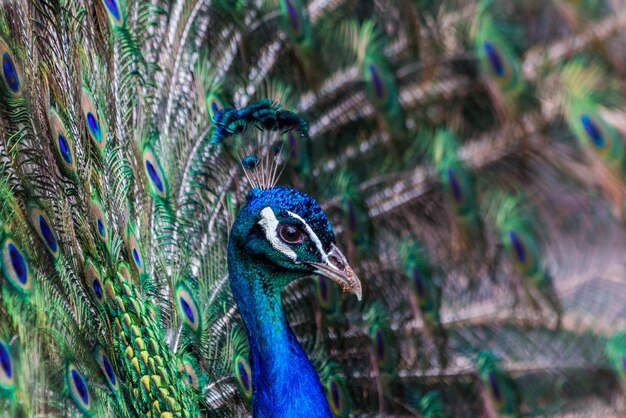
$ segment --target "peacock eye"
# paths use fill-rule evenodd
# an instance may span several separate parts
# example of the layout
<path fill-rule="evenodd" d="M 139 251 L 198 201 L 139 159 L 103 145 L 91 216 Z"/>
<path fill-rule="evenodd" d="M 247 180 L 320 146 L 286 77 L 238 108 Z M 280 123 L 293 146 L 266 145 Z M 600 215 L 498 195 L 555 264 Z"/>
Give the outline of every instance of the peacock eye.
<path fill-rule="evenodd" d="M 304 242 L 306 236 L 297 226 L 283 224 L 278 226 L 277 231 L 279 236 L 282 241 L 288 244 L 296 244 Z"/>

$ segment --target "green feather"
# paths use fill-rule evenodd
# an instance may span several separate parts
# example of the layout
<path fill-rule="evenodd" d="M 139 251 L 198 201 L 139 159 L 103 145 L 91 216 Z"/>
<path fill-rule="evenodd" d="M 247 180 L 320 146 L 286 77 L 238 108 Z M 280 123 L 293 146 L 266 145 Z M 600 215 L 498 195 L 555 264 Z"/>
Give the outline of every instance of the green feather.
<path fill-rule="evenodd" d="M 496 21 L 493 13 L 494 1 L 490 0 L 481 0 L 474 18 L 474 45 L 481 69 L 485 75 L 496 83 L 502 94 L 506 96 L 509 102 L 514 102 L 519 94 L 523 91 L 525 85 L 522 75 L 520 61 L 511 44 L 501 29 L 502 24 Z"/>
<path fill-rule="evenodd" d="M 508 417 L 512 418 L 520 416 L 519 405 L 520 407 L 520 397 L 515 382 L 507 372 L 501 367 L 499 357 L 490 351 L 483 351 L 479 352 L 476 358 L 476 367 L 484 388 L 493 407 L 499 417 Z"/>

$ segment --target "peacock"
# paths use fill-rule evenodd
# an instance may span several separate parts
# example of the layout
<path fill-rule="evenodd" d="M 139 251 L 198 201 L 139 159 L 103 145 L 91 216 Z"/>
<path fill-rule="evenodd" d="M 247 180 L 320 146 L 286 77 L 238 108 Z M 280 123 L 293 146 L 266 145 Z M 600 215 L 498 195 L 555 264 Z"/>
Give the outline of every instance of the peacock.
<path fill-rule="evenodd" d="M 625 268 L 626 116 L 626 4 L 618 0 L 562 0 L 514 2 L 502 0 L 148 0 L 4 0 L 0 8 L 0 416 L 253 417 L 617 417 L 626 415 L 626 273 Z"/>

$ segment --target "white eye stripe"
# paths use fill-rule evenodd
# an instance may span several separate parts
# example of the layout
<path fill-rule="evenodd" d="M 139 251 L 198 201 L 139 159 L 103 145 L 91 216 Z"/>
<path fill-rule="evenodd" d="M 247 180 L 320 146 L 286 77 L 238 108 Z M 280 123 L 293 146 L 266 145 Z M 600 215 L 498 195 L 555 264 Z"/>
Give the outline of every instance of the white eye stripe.
<path fill-rule="evenodd" d="M 297 259 L 296 253 L 287 245 L 281 241 L 277 235 L 277 228 L 279 223 L 271 207 L 265 207 L 261 212 L 261 219 L 258 223 L 263 228 L 267 240 L 269 241 L 273 248 L 280 252 L 295 262 Z"/>
<path fill-rule="evenodd" d="M 265 207 L 261 212 L 261 220 L 258 222 L 264 230 L 266 238 L 274 248 L 295 262 L 297 261 L 297 254 L 277 236 L 277 229 L 279 222 L 274 213 L 271 207 Z M 300 221 L 304 227 L 307 234 L 314 243 L 320 254 L 324 262 L 328 262 L 328 255 L 323 249 L 321 241 L 317 235 L 303 218 L 293 212 L 287 211 L 290 216 Z"/>
<path fill-rule="evenodd" d="M 328 254 L 324 251 L 320 240 L 312 229 L 305 220 L 298 215 L 292 212 L 288 211 L 286 212 L 294 218 L 302 222 L 309 237 L 315 244 L 324 262 L 328 262 Z"/>

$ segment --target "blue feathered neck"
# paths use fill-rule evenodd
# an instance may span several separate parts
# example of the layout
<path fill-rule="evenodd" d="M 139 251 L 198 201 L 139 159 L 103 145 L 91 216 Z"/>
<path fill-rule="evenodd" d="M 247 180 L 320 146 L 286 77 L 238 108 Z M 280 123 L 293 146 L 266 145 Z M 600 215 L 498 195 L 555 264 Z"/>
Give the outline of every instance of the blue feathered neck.
<path fill-rule="evenodd" d="M 262 196 L 260 191 L 256 190 L 249 195 L 247 204 L 242 208 L 232 229 L 228 250 L 228 265 L 231 287 L 241 315 L 246 327 L 250 348 L 250 359 L 252 370 L 253 398 L 253 412 L 255 417 L 331 417 L 332 415 L 317 374 L 297 340 L 286 319 L 281 298 L 281 293 L 285 285 L 294 279 L 293 274 L 282 270 L 277 266 L 249 254 L 238 245 L 239 239 L 245 239 L 256 223 L 260 199 L 263 206 L 270 201 L 268 195 Z"/>

